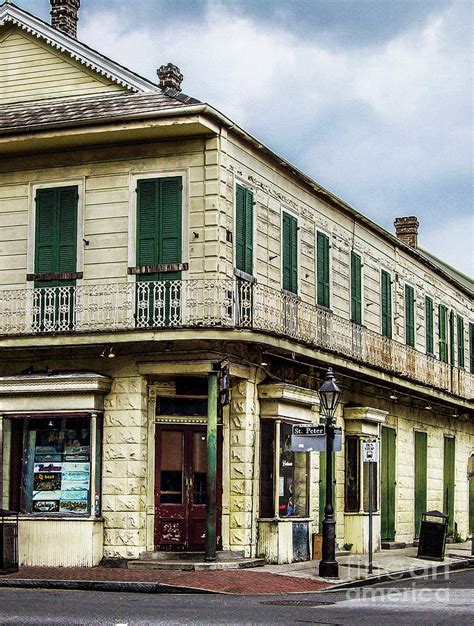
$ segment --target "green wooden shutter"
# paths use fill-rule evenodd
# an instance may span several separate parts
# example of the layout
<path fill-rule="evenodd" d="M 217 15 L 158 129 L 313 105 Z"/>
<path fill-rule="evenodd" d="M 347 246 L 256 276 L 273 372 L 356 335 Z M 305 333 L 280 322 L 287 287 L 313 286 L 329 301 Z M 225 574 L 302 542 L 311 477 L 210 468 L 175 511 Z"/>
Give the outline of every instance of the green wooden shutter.
<path fill-rule="evenodd" d="M 455 343 L 454 339 L 455 331 L 455 324 L 454 313 L 451 309 L 449 316 L 449 350 L 450 364 L 454 366 L 455 356 Z"/>
<path fill-rule="evenodd" d="M 46 273 L 75 272 L 77 259 L 77 214 L 78 192 L 77 186 L 69 186 L 56 188 L 38 189 L 36 196 L 36 230 L 35 253 L 35 273 Z"/>
<path fill-rule="evenodd" d="M 461 316 L 457 315 L 457 335 L 458 357 L 458 368 L 464 368 L 465 364 L 464 353 L 464 320 Z"/>
<path fill-rule="evenodd" d="M 406 343 L 408 346 L 415 347 L 415 306 L 414 289 L 412 286 L 405 284 L 405 323 Z"/>
<path fill-rule="evenodd" d="M 297 282 L 298 278 L 297 269 L 297 220 L 292 216 L 284 212 L 283 215 L 283 257 L 282 261 L 283 269 L 283 289 L 297 294 Z"/>
<path fill-rule="evenodd" d="M 455 439 L 452 437 L 444 437 L 444 458 L 443 481 L 443 512 L 449 516 L 448 525 L 448 534 L 452 535 L 454 528 L 454 518 L 455 464 Z"/>
<path fill-rule="evenodd" d="M 236 268 L 249 274 L 253 274 L 253 207 L 254 201 L 252 192 L 244 187 L 237 185 L 236 192 Z"/>
<path fill-rule="evenodd" d="M 469 343 L 470 363 L 470 373 L 474 373 L 474 323 L 470 322 L 469 325 Z"/>
<path fill-rule="evenodd" d="M 361 256 L 351 250 L 351 317 L 352 321 L 361 324 L 362 322 L 362 296 L 361 273 Z"/>
<path fill-rule="evenodd" d="M 395 537 L 395 499 L 396 477 L 396 431 L 388 427 L 382 427 L 381 448 L 381 536 L 382 540 L 392 541 Z"/>
<path fill-rule="evenodd" d="M 329 308 L 330 304 L 330 288 L 329 265 L 329 237 L 326 235 L 318 231 L 317 234 L 317 301 L 318 305 Z"/>
<path fill-rule="evenodd" d="M 447 363 L 448 359 L 447 346 L 447 309 L 444 305 L 440 304 L 438 308 L 438 314 L 439 324 L 438 328 L 439 348 L 439 357 L 440 361 Z"/>
<path fill-rule="evenodd" d="M 158 179 L 138 180 L 137 187 L 137 266 L 158 265 L 158 203 L 159 183 Z"/>
<path fill-rule="evenodd" d="M 77 260 L 77 213 L 78 189 L 75 187 L 62 187 L 57 189 L 59 213 L 58 218 L 58 260 L 57 262 L 58 272 L 75 272 Z"/>
<path fill-rule="evenodd" d="M 391 281 L 391 275 L 386 271 L 382 269 L 381 276 L 381 301 L 382 335 L 391 338 L 392 336 L 392 304 Z"/>
<path fill-rule="evenodd" d="M 418 537 L 420 528 L 422 514 L 427 511 L 427 433 L 415 431 L 415 492 L 414 496 L 415 506 L 414 516 L 415 530 L 415 537 Z"/>
<path fill-rule="evenodd" d="M 163 264 L 181 263 L 182 219 L 182 193 L 181 195 L 182 183 L 180 177 L 158 179 L 160 183 L 159 224 L 159 234 L 158 263 Z"/>
<path fill-rule="evenodd" d="M 56 189 L 38 189 L 36 196 L 36 230 L 35 253 L 35 273 L 51 273 L 56 271 L 55 266 L 56 253 L 55 248 L 55 243 L 57 239 L 56 226 L 56 215 L 57 211 L 56 200 Z"/>
<path fill-rule="evenodd" d="M 434 307 L 432 298 L 426 295 L 425 300 L 425 321 L 426 343 L 426 352 L 430 354 L 434 354 Z"/>

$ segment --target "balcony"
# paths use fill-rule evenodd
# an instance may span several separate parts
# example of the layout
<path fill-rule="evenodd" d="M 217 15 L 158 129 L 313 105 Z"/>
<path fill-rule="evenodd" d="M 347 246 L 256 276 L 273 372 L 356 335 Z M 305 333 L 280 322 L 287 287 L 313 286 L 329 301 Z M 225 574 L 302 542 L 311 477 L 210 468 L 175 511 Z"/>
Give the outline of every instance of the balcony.
<path fill-rule="evenodd" d="M 469 399 L 474 398 L 474 376 L 439 360 L 313 305 L 302 302 L 298 297 L 263 285 L 237 280 L 216 279 L 105 284 L 100 284 L 0 291 L 0 337 L 45 334 L 123 331 L 146 329 L 197 328 L 249 329 L 288 338 L 412 380 Z"/>

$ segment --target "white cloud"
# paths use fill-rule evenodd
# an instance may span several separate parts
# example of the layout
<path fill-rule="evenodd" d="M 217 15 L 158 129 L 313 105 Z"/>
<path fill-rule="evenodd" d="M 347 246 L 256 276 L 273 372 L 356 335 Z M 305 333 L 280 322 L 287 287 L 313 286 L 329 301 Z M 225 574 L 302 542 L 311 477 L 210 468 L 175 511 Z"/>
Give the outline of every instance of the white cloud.
<path fill-rule="evenodd" d="M 314 38 L 301 39 L 292 32 L 290 23 L 286 29 L 229 12 L 223 4 L 210 2 L 205 16 L 180 21 L 176 19 L 130 27 L 131 22 L 119 13 L 89 11 L 81 23 L 81 38 L 113 58 L 153 79 L 158 65 L 171 61 L 180 67 L 185 77 L 184 92 L 211 103 L 288 158 L 310 175 L 383 225 L 389 225 L 397 215 L 408 214 L 424 215 L 442 205 L 438 196 L 440 179 L 447 186 L 452 185 L 451 198 L 456 196 L 456 184 L 471 177 L 472 110 L 470 100 L 470 89 L 472 42 L 462 5 L 456 4 L 430 17 L 423 27 L 415 27 L 382 44 L 360 48 L 336 48 Z M 470 247 L 472 242 L 461 225 L 469 208 L 469 200 L 459 194 L 458 212 L 438 212 L 437 228 L 444 233 L 449 226 Z M 451 254 L 433 233 L 426 238 L 433 253 L 447 258 Z M 471 271 L 461 257 L 455 264 L 460 270 Z M 459 247 L 459 238 L 453 246 L 453 254 Z"/>

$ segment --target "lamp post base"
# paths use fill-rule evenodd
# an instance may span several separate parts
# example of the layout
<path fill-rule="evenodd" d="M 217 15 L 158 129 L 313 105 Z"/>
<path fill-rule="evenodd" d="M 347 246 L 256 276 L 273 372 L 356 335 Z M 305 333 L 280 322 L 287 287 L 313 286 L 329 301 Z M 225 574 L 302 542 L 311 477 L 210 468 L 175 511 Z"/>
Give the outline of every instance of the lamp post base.
<path fill-rule="evenodd" d="M 319 566 L 319 576 L 326 578 L 339 578 L 338 567 L 338 562 L 334 560 L 335 561 L 329 561 L 321 560 Z"/>

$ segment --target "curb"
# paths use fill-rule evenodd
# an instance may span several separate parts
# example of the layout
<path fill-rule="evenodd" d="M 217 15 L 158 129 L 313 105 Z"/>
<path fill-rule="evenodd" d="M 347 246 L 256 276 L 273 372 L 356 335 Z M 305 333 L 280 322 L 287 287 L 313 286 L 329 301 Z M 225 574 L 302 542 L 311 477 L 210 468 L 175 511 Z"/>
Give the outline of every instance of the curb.
<path fill-rule="evenodd" d="M 474 558 L 462 558 L 456 562 L 431 566 L 430 568 L 422 567 L 409 570 L 404 570 L 385 573 L 371 576 L 364 579 L 344 582 L 336 584 L 329 589 L 323 591 L 320 593 L 328 593 L 342 589 L 362 587 L 390 581 L 396 582 L 404 579 L 421 576 L 454 571 L 468 568 L 474 566 Z"/>
<path fill-rule="evenodd" d="M 116 592 L 129 593 L 183 594 L 225 594 L 225 592 L 190 587 L 171 585 L 160 583 L 136 582 L 108 581 L 68 580 L 19 579 L 0 579 L 0 588 L 47 589 L 72 590 Z"/>

